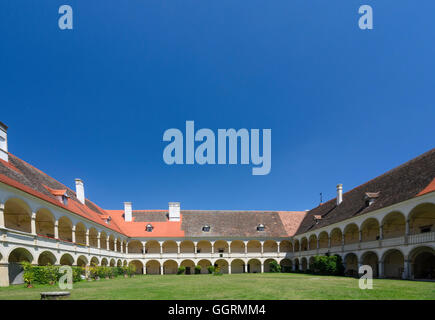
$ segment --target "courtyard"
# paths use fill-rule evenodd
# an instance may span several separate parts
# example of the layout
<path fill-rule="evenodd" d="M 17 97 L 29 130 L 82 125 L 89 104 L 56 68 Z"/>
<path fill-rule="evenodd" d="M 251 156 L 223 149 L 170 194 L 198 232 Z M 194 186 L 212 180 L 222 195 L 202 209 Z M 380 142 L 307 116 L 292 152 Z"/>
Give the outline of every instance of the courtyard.
<path fill-rule="evenodd" d="M 360 290 L 358 284 L 358 279 L 347 277 L 324 276 L 290 273 L 266 273 L 262 274 L 228 274 L 219 276 L 211 275 L 137 275 L 132 278 L 103 279 L 98 281 L 82 281 L 74 284 L 70 299 L 85 300 L 125 300 L 129 299 L 150 300 L 209 300 L 220 299 L 229 300 L 233 299 L 252 300 L 256 299 L 261 300 L 323 299 L 327 300 L 336 299 L 364 300 L 391 299 L 407 299 L 430 300 L 435 299 L 435 282 L 380 279 L 373 279 L 373 290 Z M 56 286 L 50 286 L 36 285 L 32 288 L 27 288 L 23 285 L 12 285 L 14 286 L 0 288 L 0 299 L 24 300 L 33 299 L 40 299 L 40 291 L 56 291 L 60 289 Z"/>

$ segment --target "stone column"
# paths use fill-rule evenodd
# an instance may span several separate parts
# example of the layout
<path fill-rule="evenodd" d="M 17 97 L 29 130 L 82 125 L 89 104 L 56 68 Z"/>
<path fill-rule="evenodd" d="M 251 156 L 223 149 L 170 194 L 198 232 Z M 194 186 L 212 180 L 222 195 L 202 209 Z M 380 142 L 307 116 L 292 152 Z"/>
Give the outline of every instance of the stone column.
<path fill-rule="evenodd" d="M 163 252 L 163 242 L 160 241 L 159 243 L 160 247 L 160 253 L 162 256 Z M 163 269 L 163 266 L 162 267 Z"/>
<path fill-rule="evenodd" d="M 36 235 L 37 234 L 36 231 L 36 214 L 34 211 L 31 215 L 31 233 L 32 235 Z"/>
<path fill-rule="evenodd" d="M 106 250 L 108 250 L 109 252 L 110 248 L 110 241 L 108 236 L 106 239 Z"/>
<path fill-rule="evenodd" d="M 409 219 L 406 220 L 405 230 L 405 234 L 407 237 L 410 233 L 410 223 Z"/>
<path fill-rule="evenodd" d="M 378 266 L 379 271 L 378 269 L 379 276 L 378 274 L 379 279 L 380 278 L 383 278 L 384 276 L 384 265 L 383 261 L 379 261 Z"/>
<path fill-rule="evenodd" d="M 404 270 L 402 275 L 402 279 L 407 279 L 411 278 L 409 276 L 410 267 L 409 269 L 410 265 L 410 261 L 409 260 L 405 260 L 404 263 Z"/>
<path fill-rule="evenodd" d="M 114 242 L 114 250 L 112 250 L 116 252 L 117 250 L 117 240 L 115 237 Z"/>
<path fill-rule="evenodd" d="M 261 248 L 261 255 L 263 255 L 264 251 L 264 241 L 262 241 L 260 242 Z"/>
<path fill-rule="evenodd" d="M 197 247 L 198 243 L 196 242 L 194 242 L 194 253 L 196 256 L 198 248 Z"/>
<path fill-rule="evenodd" d="M 362 242 L 362 232 L 360 229 L 359 234 L 359 242 Z"/>
<path fill-rule="evenodd" d="M 383 225 L 380 225 L 379 228 L 379 240 L 383 240 Z"/>
<path fill-rule="evenodd" d="M 232 264 L 228 263 L 228 274 L 231 274 L 231 265 Z"/>
<path fill-rule="evenodd" d="M 181 242 L 179 241 L 176 242 L 177 246 L 177 254 L 180 254 L 181 253 L 181 249 L 180 245 L 181 247 Z"/>
<path fill-rule="evenodd" d="M 75 233 L 76 229 L 76 226 L 73 226 L 72 229 L 72 242 L 75 243 L 76 241 L 76 237 Z"/>
<path fill-rule="evenodd" d="M 231 254 L 231 242 L 228 243 L 227 241 L 228 245 L 228 253 Z"/>
<path fill-rule="evenodd" d="M 261 262 L 261 273 L 264 273 L 264 262 Z"/>
<path fill-rule="evenodd" d="M 319 238 L 317 238 L 317 244 L 316 245 L 318 250 L 319 248 Z"/>
<path fill-rule="evenodd" d="M 102 233 L 98 232 L 97 237 L 97 248 L 100 249 L 101 249 L 101 240 L 100 242 L 101 238 L 101 234 Z"/>
<path fill-rule="evenodd" d="M 331 248 L 331 238 L 328 234 L 328 248 Z"/>
<path fill-rule="evenodd" d="M 163 263 L 160 267 L 160 274 L 163 275 L 164 274 L 164 270 Z"/>
<path fill-rule="evenodd" d="M 280 253 L 280 246 L 281 242 L 279 240 L 277 243 L 277 250 L 278 256 Z"/>
<path fill-rule="evenodd" d="M 214 242 L 211 242 L 211 253 L 214 254 Z"/>
<path fill-rule="evenodd" d="M 1 262 L 3 263 L 0 263 L 0 287 L 8 287 L 10 283 L 9 282 L 9 270 L 8 268 L 9 264 L 5 262 L 6 263 Z"/>
<path fill-rule="evenodd" d="M 142 243 L 143 247 L 143 254 L 146 254 L 146 242 L 145 241 Z"/>
<path fill-rule="evenodd" d="M 244 264 L 244 272 L 247 273 L 248 271 L 248 264 L 246 264 L 248 263 Z"/>
<path fill-rule="evenodd" d="M 87 230 L 86 233 L 86 246 L 90 247 L 89 246 L 89 230 Z"/>
<path fill-rule="evenodd" d="M 245 254 L 249 253 L 248 252 L 248 241 L 244 241 L 245 249 Z"/>

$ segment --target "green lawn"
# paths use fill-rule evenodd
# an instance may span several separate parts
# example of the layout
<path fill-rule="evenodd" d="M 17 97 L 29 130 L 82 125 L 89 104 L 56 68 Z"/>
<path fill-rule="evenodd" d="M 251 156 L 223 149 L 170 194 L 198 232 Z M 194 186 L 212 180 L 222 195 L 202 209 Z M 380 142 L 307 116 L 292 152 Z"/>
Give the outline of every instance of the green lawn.
<path fill-rule="evenodd" d="M 71 299 L 191 299 L 195 300 L 222 299 L 363 299 L 435 299 L 435 282 L 425 282 L 381 279 L 373 279 L 373 290 L 361 290 L 358 286 L 358 279 L 342 277 L 303 275 L 305 274 L 266 274 L 238 274 L 217 276 L 209 275 L 169 275 L 161 276 L 141 275 L 126 279 L 121 278 L 88 282 L 84 281 L 74 284 L 74 288 L 71 292 Z M 36 286 L 30 289 L 26 288 L 22 285 L 16 285 L 5 288 L 0 288 L 0 299 L 39 299 L 41 291 L 54 291 L 59 290 L 57 286 Z"/>

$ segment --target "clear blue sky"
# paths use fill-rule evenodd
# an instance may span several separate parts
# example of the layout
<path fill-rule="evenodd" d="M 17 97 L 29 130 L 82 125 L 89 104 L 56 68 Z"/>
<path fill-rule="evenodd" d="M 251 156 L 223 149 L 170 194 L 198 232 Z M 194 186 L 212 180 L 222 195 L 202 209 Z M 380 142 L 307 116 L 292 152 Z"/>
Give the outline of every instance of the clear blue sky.
<path fill-rule="evenodd" d="M 76 177 L 84 179 L 86 196 L 104 208 L 121 210 L 123 201 L 132 201 L 134 210 L 166 208 L 169 201 L 180 201 L 182 209 L 237 209 L 306 210 L 318 205 L 321 191 L 325 200 L 335 197 L 335 185 L 342 182 L 346 191 L 434 147 L 435 29 L 433 0 L 410 1 L 239 0 L 143 0 L 43 1 L 1 0 L 0 5 L 0 120 L 9 125 L 9 150 L 72 188 Z M 169 128 L 184 128 L 185 120 L 194 120 L 197 128 L 272 128 L 272 170 L 268 176 L 251 176 L 251 166 L 168 166 L 163 161 L 163 132 Z M 58 27 L 58 7 L 63 4 L 72 5 L 74 12 L 74 31 L 61 31 Z M 358 28 L 358 9 L 361 4 L 371 4 L 374 10 L 374 30 L 363 31 Z"/>

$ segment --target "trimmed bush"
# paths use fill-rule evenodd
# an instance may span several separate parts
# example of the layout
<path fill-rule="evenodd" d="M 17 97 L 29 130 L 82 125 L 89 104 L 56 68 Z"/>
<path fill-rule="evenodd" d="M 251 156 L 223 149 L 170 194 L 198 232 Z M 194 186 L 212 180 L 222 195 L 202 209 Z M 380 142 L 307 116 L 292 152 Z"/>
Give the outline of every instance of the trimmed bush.
<path fill-rule="evenodd" d="M 201 272 L 202 267 L 200 265 L 196 265 L 195 268 L 195 274 L 200 274 Z"/>
<path fill-rule="evenodd" d="M 212 265 L 211 265 L 207 267 L 208 273 L 210 274 L 214 273 L 215 269 L 216 268 Z"/>
<path fill-rule="evenodd" d="M 310 273 L 316 274 L 329 275 L 343 275 L 344 271 L 344 267 L 342 263 L 341 257 L 337 255 L 331 256 L 315 256 L 312 262 L 309 267 Z"/>
<path fill-rule="evenodd" d="M 185 274 L 185 272 L 186 268 L 183 266 L 181 266 L 178 268 L 177 275 Z"/>

